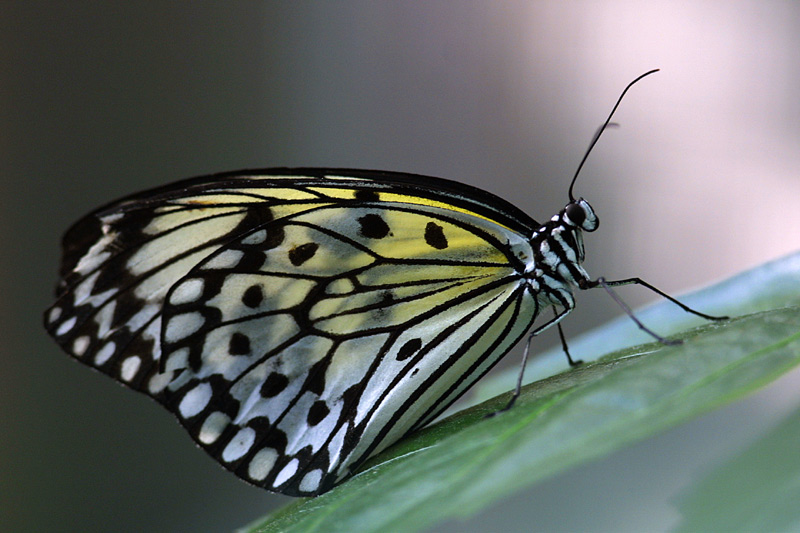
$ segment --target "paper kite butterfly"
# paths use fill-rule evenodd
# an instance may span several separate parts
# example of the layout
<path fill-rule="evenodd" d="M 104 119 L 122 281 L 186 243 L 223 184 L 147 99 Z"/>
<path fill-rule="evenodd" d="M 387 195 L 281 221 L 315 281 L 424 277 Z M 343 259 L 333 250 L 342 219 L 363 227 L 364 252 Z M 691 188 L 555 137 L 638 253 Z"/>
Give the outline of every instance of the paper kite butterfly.
<path fill-rule="evenodd" d="M 560 212 L 542 224 L 491 193 L 453 181 L 394 172 L 301 168 L 227 173 L 183 181 L 116 201 L 79 220 L 65 235 L 56 303 L 45 313 L 45 327 L 65 351 L 78 360 L 151 397 L 173 412 L 195 441 L 226 468 L 248 482 L 276 492 L 297 496 L 321 494 L 347 478 L 360 464 L 410 432 L 430 423 L 523 338 L 547 306 L 558 310 L 548 321 L 532 330 L 531 336 L 560 321 L 575 305 L 572 289 L 645 282 L 635 278 L 613 282 L 591 279 L 581 265 L 584 258 L 582 232 L 596 230 L 599 220 L 586 200 L 572 198 Z"/>

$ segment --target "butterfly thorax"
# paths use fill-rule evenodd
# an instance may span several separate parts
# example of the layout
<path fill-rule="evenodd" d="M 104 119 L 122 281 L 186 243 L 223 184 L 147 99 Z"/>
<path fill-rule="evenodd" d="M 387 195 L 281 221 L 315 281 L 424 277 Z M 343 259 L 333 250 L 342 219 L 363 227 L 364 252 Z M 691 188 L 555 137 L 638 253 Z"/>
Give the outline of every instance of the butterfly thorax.
<path fill-rule="evenodd" d="M 555 304 L 572 309 L 574 303 L 572 289 L 583 281 L 589 281 L 590 277 L 581 264 L 585 258 L 582 231 L 594 231 L 598 226 L 598 219 L 590 205 L 583 198 L 569 203 L 557 214 L 534 231 L 530 239 L 530 244 L 534 254 L 532 260 L 526 265 L 526 276 L 532 289 L 537 292 L 540 304 Z"/>

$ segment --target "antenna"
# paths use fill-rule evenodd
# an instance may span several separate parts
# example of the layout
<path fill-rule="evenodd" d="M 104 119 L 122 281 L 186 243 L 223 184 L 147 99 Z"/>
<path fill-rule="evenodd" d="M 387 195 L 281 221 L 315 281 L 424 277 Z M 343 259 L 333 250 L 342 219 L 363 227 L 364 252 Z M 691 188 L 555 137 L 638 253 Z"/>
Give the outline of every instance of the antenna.
<path fill-rule="evenodd" d="M 625 89 L 622 92 L 608 117 L 596 133 L 581 161 L 571 182 L 568 192 L 569 198 L 571 202 L 575 201 L 573 194 L 573 187 L 581 170 L 589 155 L 603 132 L 611 123 L 610 121 L 626 93 L 632 86 L 645 77 L 659 71 L 661 69 L 653 69 L 639 76 L 627 85 Z"/>

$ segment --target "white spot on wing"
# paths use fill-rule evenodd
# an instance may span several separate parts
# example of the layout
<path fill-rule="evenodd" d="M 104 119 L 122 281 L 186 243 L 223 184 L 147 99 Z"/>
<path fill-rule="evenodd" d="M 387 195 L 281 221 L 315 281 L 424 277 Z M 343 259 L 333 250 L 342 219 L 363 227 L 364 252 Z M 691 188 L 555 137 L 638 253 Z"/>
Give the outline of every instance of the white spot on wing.
<path fill-rule="evenodd" d="M 261 481 L 265 479 L 274 465 L 278 457 L 277 451 L 271 448 L 264 448 L 255 454 L 248 467 L 248 475 L 252 480 Z"/>
<path fill-rule="evenodd" d="M 134 378 L 140 367 L 142 359 L 138 356 L 132 356 L 125 359 L 122 364 L 120 372 L 120 376 L 123 381 L 130 381 Z"/>
<path fill-rule="evenodd" d="M 250 450 L 254 443 L 256 434 L 254 428 L 245 427 L 240 430 L 232 439 L 224 449 L 221 456 L 222 460 L 226 462 L 231 462 L 241 458 Z"/>
<path fill-rule="evenodd" d="M 60 336 L 65 334 L 71 330 L 74 326 L 78 317 L 73 316 L 61 324 L 56 331 L 56 335 Z"/>
<path fill-rule="evenodd" d="M 230 418 L 224 413 L 217 411 L 208 415 L 201 428 L 198 437 L 200 442 L 207 445 L 211 444 L 217 440 L 230 422 Z"/>
<path fill-rule="evenodd" d="M 103 216 L 101 219 L 103 223 L 102 230 L 105 234 L 109 234 L 111 230 L 110 224 L 114 223 L 122 219 L 125 213 L 119 212 L 120 213 L 115 213 Z"/>
<path fill-rule="evenodd" d="M 55 307 L 50 310 L 50 312 L 48 318 L 48 322 L 51 323 L 55 322 L 61 315 L 62 311 L 63 310 L 59 307 Z"/>
<path fill-rule="evenodd" d="M 100 340 L 106 337 L 110 331 L 116 305 L 116 301 L 112 300 L 107 304 L 102 307 L 95 317 L 95 321 L 98 325 L 97 336 Z"/>
<path fill-rule="evenodd" d="M 176 342 L 187 337 L 201 328 L 205 320 L 201 314 L 197 312 L 191 312 L 177 315 L 171 318 L 167 324 L 164 337 L 167 342 Z"/>
<path fill-rule="evenodd" d="M 95 355 L 94 362 L 95 366 L 100 366 L 104 364 L 112 357 L 116 350 L 116 345 L 114 341 L 108 342 L 100 348 Z"/>
<path fill-rule="evenodd" d="M 79 337 L 74 340 L 72 348 L 72 353 L 76 356 L 80 357 L 84 354 L 89 346 L 91 340 L 89 336 L 84 335 Z"/>
<path fill-rule="evenodd" d="M 321 469 L 317 469 L 309 472 L 304 476 L 299 486 L 301 491 L 310 492 L 316 491 L 318 489 L 323 473 Z"/>
<path fill-rule="evenodd" d="M 298 459 L 292 459 L 277 475 L 273 483 L 273 487 L 278 487 L 282 485 L 290 479 L 295 474 L 298 469 L 299 465 Z"/>
<path fill-rule="evenodd" d="M 181 283 L 173 289 L 170 298 L 170 303 L 174 305 L 180 305 L 196 301 L 202 296 L 204 285 L 204 280 L 200 278 L 192 278 Z"/>
<path fill-rule="evenodd" d="M 228 269 L 236 267 L 243 256 L 243 252 L 236 250 L 225 250 L 212 258 L 201 267 L 205 270 L 222 269 Z"/>
<path fill-rule="evenodd" d="M 255 232 L 243 239 L 242 238 L 242 243 L 246 245 L 254 245 L 263 243 L 266 239 L 267 235 L 267 231 L 263 229 Z"/>
<path fill-rule="evenodd" d="M 207 405 L 212 397 L 213 391 L 210 384 L 204 382 L 197 385 L 185 394 L 179 405 L 179 414 L 185 419 L 190 418 L 200 413 Z"/>
<path fill-rule="evenodd" d="M 167 372 L 154 374 L 150 380 L 148 384 L 148 390 L 152 395 L 158 394 L 164 390 L 171 381 L 173 377 L 173 372 Z"/>

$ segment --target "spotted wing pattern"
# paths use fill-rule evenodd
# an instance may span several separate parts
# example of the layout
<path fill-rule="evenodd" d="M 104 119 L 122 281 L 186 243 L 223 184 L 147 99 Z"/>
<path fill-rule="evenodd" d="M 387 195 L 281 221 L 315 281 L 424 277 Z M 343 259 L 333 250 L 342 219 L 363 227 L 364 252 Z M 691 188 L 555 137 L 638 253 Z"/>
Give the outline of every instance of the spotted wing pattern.
<path fill-rule="evenodd" d="M 274 170 L 272 175 L 218 177 L 187 182 L 120 201 L 83 219 L 66 234 L 58 302 L 45 313 L 46 326 L 63 348 L 77 359 L 156 399 L 174 413 L 199 445 L 230 470 L 251 483 L 290 495 L 318 495 L 350 475 L 364 460 L 437 416 L 509 350 L 531 324 L 539 307 L 521 276 L 521 260 L 532 253 L 513 216 L 496 223 L 492 212 L 506 206 L 473 196 L 463 199 L 446 187 L 427 186 L 403 176 L 346 175 L 343 171 L 308 176 Z"/>

